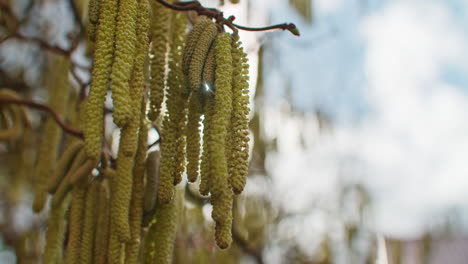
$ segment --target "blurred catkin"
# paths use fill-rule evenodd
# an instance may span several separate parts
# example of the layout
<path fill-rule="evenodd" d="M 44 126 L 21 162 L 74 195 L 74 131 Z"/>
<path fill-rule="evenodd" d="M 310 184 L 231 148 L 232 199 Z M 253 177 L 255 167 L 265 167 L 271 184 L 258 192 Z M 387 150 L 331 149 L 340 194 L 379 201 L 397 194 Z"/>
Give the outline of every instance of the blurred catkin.
<path fill-rule="evenodd" d="M 47 183 L 53 168 L 57 160 L 59 145 L 63 132 L 52 117 L 48 116 L 45 122 L 44 129 L 42 135 L 42 141 L 39 147 L 39 152 L 35 170 L 36 174 L 36 187 L 33 205 L 33 209 L 36 213 L 42 211 L 48 196 L 47 189 Z M 45 83 L 49 89 L 49 106 L 63 119 L 63 113 L 66 112 L 66 103 L 68 100 L 69 92 L 69 88 L 68 72 L 70 68 L 70 63 L 65 57 L 51 56 L 49 64 L 47 67 L 45 75 L 47 78 Z"/>
<path fill-rule="evenodd" d="M 86 197 L 86 189 L 78 186 L 73 188 L 72 195 L 71 206 L 69 214 L 68 227 L 68 239 L 66 249 L 66 253 L 65 264 L 76 264 L 80 263 L 81 238 L 83 230 L 83 226 L 84 212 Z"/>
<path fill-rule="evenodd" d="M 50 219 L 48 223 L 47 235 L 46 240 L 46 246 L 44 252 L 43 259 L 43 263 L 60 263 L 63 257 L 63 246 L 65 238 L 65 234 L 67 229 L 67 223 L 66 214 L 70 205 L 69 200 L 62 203 L 60 207 L 54 208 L 50 211 Z"/>
<path fill-rule="evenodd" d="M 81 242 L 80 257 L 81 260 L 80 263 L 92 263 L 93 249 L 96 245 L 94 245 L 94 238 L 96 230 L 96 219 L 98 199 L 99 185 L 100 183 L 95 179 L 88 187 L 86 197 L 84 212 L 84 216 L 82 236 Z"/>

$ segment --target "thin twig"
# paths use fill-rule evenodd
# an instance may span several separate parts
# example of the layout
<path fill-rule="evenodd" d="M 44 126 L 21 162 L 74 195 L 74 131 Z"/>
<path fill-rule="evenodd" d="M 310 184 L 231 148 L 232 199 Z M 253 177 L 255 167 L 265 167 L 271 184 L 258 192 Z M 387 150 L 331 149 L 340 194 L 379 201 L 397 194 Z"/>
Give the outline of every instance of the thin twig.
<path fill-rule="evenodd" d="M 207 8 L 203 6 L 197 1 L 179 2 L 172 4 L 167 2 L 163 0 L 155 0 L 164 6 L 173 10 L 180 11 L 195 11 L 199 15 L 203 15 L 215 19 L 218 23 L 223 24 L 231 28 L 235 27 L 235 28 L 247 31 L 263 31 L 280 29 L 289 31 L 296 36 L 300 36 L 299 30 L 297 28 L 293 23 L 286 23 L 280 24 L 264 27 L 249 27 L 238 25 L 231 22 L 236 18 L 233 16 L 231 16 L 226 19 L 221 11 L 217 9 L 213 8 Z"/>
<path fill-rule="evenodd" d="M 84 137 L 83 133 L 82 132 L 71 127 L 65 123 L 53 109 L 46 105 L 38 103 L 34 101 L 25 99 L 18 99 L 12 98 L 0 97 L 0 104 L 15 104 L 24 105 L 43 111 L 48 112 L 60 127 L 66 132 L 72 135 L 83 139 Z"/>

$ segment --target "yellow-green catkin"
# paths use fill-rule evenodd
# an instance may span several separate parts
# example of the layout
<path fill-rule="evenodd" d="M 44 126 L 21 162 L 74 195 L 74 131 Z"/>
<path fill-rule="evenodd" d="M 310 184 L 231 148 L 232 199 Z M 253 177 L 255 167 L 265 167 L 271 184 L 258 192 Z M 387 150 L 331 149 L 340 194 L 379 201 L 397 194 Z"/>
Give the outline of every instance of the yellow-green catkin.
<path fill-rule="evenodd" d="M 187 177 L 189 182 L 194 182 L 197 180 L 199 172 L 200 146 L 200 127 L 201 109 L 200 98 L 198 93 L 192 93 L 192 97 L 191 95 L 189 105 L 188 121 L 186 129 L 187 147 Z"/>
<path fill-rule="evenodd" d="M 82 149 L 83 145 L 82 141 L 77 140 L 71 143 L 62 154 L 60 158 L 57 163 L 57 165 L 54 170 L 51 178 L 48 179 L 47 189 L 49 193 L 55 193 L 60 183 L 63 179 L 67 173 L 74 159 L 78 152 Z"/>
<path fill-rule="evenodd" d="M 212 217 L 216 224 L 215 229 L 215 240 L 217 245 L 222 249 L 228 248 L 232 242 L 232 231 L 231 233 L 233 217 L 232 215 L 233 197 L 232 190 L 228 190 L 218 197 L 213 197 L 212 200 L 213 206 Z"/>
<path fill-rule="evenodd" d="M 175 135 L 176 139 L 174 164 L 175 170 L 173 175 L 175 184 L 179 183 L 182 179 L 182 175 L 185 169 L 185 153 L 186 139 L 183 129 L 177 129 L 185 127 L 187 117 L 188 95 L 184 85 L 184 79 L 181 67 L 185 40 L 187 23 L 186 16 L 179 12 L 172 11 L 171 28 L 172 33 L 171 38 L 171 47 L 169 55 L 170 62 L 169 65 L 168 88 L 170 94 L 175 96 L 175 98 L 171 99 L 171 108 L 175 129 Z M 178 107 L 178 111 L 175 111 L 174 103 Z"/>
<path fill-rule="evenodd" d="M 168 264 L 172 263 L 177 219 L 177 195 L 167 204 L 158 204 L 157 207 L 153 222 L 148 232 L 144 257 L 144 264 Z"/>
<path fill-rule="evenodd" d="M 85 140 L 85 148 L 88 157 L 96 159 L 100 156 L 101 150 L 103 132 L 104 118 L 103 109 L 109 81 L 109 74 L 111 70 L 113 59 L 116 22 L 117 8 L 117 1 L 113 0 L 101 0 L 101 5 L 99 17 L 99 24 L 97 28 L 97 32 L 94 59 L 90 92 L 86 104 L 86 114 L 84 130 Z"/>
<path fill-rule="evenodd" d="M 70 179 L 74 172 L 79 169 L 79 168 L 86 160 L 86 154 L 84 150 L 80 150 L 76 156 L 75 157 L 67 173 L 62 180 L 58 186 L 56 191 L 53 196 L 51 204 L 52 208 L 58 207 L 71 189 L 72 189 L 73 185 L 71 183 Z"/>
<path fill-rule="evenodd" d="M 169 41 L 170 23 L 168 22 L 170 19 L 170 10 L 156 1 L 151 1 L 152 12 L 151 21 L 150 38 L 151 36 L 150 55 L 150 109 L 148 115 L 150 120 L 155 121 L 161 113 L 161 107 L 164 97 L 164 92 L 166 72 L 166 58 L 169 46 L 168 45 Z"/>
<path fill-rule="evenodd" d="M 159 202 L 163 204 L 167 203 L 172 199 L 174 183 L 180 182 L 185 166 L 185 138 L 184 129 L 187 116 L 188 95 L 184 87 L 184 78 L 180 68 L 182 64 L 182 52 L 184 45 L 184 37 L 186 25 L 186 20 L 185 15 L 179 13 L 172 12 L 171 28 L 172 33 L 171 42 L 171 48 L 169 56 L 169 68 L 167 98 L 167 110 L 163 121 L 162 130 L 162 138 L 164 138 L 161 145 L 161 162 L 160 177 L 158 191 L 158 196 Z"/>
<path fill-rule="evenodd" d="M 210 167 L 211 156 L 209 147 L 209 142 L 211 142 L 212 124 L 212 120 L 214 112 L 214 99 L 213 95 L 206 95 L 209 97 L 205 101 L 205 111 L 203 123 L 204 127 L 203 132 L 203 150 L 201 163 L 200 170 L 200 178 L 201 178 L 199 187 L 199 191 L 201 195 L 207 196 L 210 192 L 211 178 L 211 165 Z"/>
<path fill-rule="evenodd" d="M 121 264 L 122 246 L 123 248 L 124 243 L 120 240 L 118 226 L 114 218 L 113 213 L 114 208 L 112 208 L 113 204 L 111 204 L 110 217 L 109 238 L 107 251 L 107 258 L 106 262 L 109 264 Z M 110 181 L 111 199 L 111 203 L 114 203 L 115 199 L 115 195 L 117 187 L 117 179 L 118 175 L 117 172 L 111 177 Z M 107 172 L 112 172 L 111 170 Z M 127 218 L 128 221 L 128 215 Z"/>
<path fill-rule="evenodd" d="M 69 201 L 61 204 L 61 206 L 53 209 L 50 212 L 47 232 L 46 245 L 44 252 L 43 259 L 43 263 L 59 263 L 62 261 L 57 261 L 63 259 L 63 246 L 65 238 L 66 228 L 67 226 L 66 215 L 69 205 Z"/>
<path fill-rule="evenodd" d="M 187 35 L 183 54 L 182 63 L 182 70 L 184 75 L 189 75 L 190 62 L 194 51 L 198 43 L 199 39 L 201 35 L 205 30 L 208 25 L 213 22 L 205 16 L 197 17 L 197 20 L 191 31 Z"/>
<path fill-rule="evenodd" d="M 70 183 L 72 184 L 76 184 L 81 181 L 84 177 L 88 176 L 96 166 L 97 165 L 97 161 L 96 160 L 88 159 L 74 172 L 71 175 L 69 179 Z"/>
<path fill-rule="evenodd" d="M 160 157 L 160 151 L 154 151 L 149 153 L 146 161 L 146 181 L 144 201 L 144 212 L 148 212 L 152 211 L 156 204 L 158 188 L 159 177 Z"/>
<path fill-rule="evenodd" d="M 68 240 L 66 248 L 66 253 L 65 264 L 76 264 L 80 263 L 81 238 L 83 229 L 83 220 L 86 197 L 86 189 L 81 187 L 77 186 L 73 188 L 72 195 L 71 206 L 69 214 L 68 229 Z"/>
<path fill-rule="evenodd" d="M 230 184 L 234 193 L 240 194 L 245 187 L 248 172 L 249 150 L 249 122 L 248 117 L 250 109 L 249 108 L 248 72 L 249 68 L 247 56 L 242 47 L 242 43 L 236 34 L 232 46 L 233 68 L 232 83 L 232 106 L 230 138 L 232 148 L 230 152 L 230 157 L 228 157 L 228 162 L 230 177 Z"/>
<path fill-rule="evenodd" d="M 3 128 L 5 129 L 0 129 L 0 141 L 15 140 L 21 136 L 23 132 L 23 118 L 21 112 L 25 110 L 22 106 L 10 104 L 6 104 L 1 106 L 0 110 L 2 118 Z M 8 89 L 0 89 L 0 96 L 3 97 L 16 99 L 20 99 L 20 97 L 17 93 L 12 90 Z"/>
<path fill-rule="evenodd" d="M 109 237 L 110 207 L 110 197 L 108 183 L 109 181 L 106 179 L 99 184 L 97 208 L 96 217 L 96 230 L 94 240 L 93 259 L 92 263 L 99 264 L 105 264 L 107 259 L 107 252 Z"/>
<path fill-rule="evenodd" d="M 232 107 L 232 71 L 233 73 L 231 50 L 231 35 L 227 33 L 222 33 L 215 41 L 216 63 L 215 85 L 216 89 L 214 107 L 214 112 L 212 116 L 210 141 L 208 147 L 210 154 L 210 166 L 212 178 L 210 186 L 211 198 L 213 206 L 212 217 L 216 224 L 215 236 L 217 244 L 220 248 L 227 248 L 230 244 L 232 240 L 230 231 L 232 223 L 232 203 L 233 195 L 228 180 L 228 172 L 226 156 L 226 143 Z"/>
<path fill-rule="evenodd" d="M 36 212 L 40 212 L 43 208 L 48 197 L 47 188 L 47 183 L 57 159 L 59 145 L 62 135 L 62 130 L 51 116 L 48 116 L 45 124 L 41 145 L 40 143 L 38 157 L 36 164 L 36 182 L 37 182 L 33 204 L 33 210 Z M 47 79 L 45 85 L 49 86 L 49 105 L 59 116 L 63 118 L 63 113 L 65 112 L 69 94 L 69 87 L 68 72 L 70 68 L 70 63 L 68 59 L 63 57 L 52 56 L 48 69 Z M 56 71 L 56 67 L 61 70 Z M 51 70 L 53 66 L 55 70 Z"/>
<path fill-rule="evenodd" d="M 202 84 L 207 86 L 211 91 L 212 94 L 214 90 L 215 71 L 216 67 L 215 54 L 215 48 L 212 46 L 209 51 L 207 56 L 203 67 L 202 80 Z"/>
<path fill-rule="evenodd" d="M 130 82 L 133 69 L 134 59 L 136 48 L 137 34 L 136 30 L 137 20 L 137 13 L 138 5 L 137 0 L 120 0 L 118 9 L 116 33 L 115 38 L 115 49 L 114 60 L 110 77 L 111 79 L 111 83 L 110 87 L 112 92 L 113 106 L 114 105 L 113 111 L 114 123 L 120 127 L 124 127 L 132 117 L 132 103 L 130 87 Z"/>
<path fill-rule="evenodd" d="M 129 218 L 131 231 L 131 236 L 130 240 L 126 245 L 125 263 L 130 264 L 138 264 L 139 250 L 141 243 L 141 231 L 143 212 L 143 200 L 145 193 L 144 179 L 146 159 L 146 155 L 148 147 L 148 124 L 145 119 L 146 115 L 146 101 L 143 99 L 141 106 L 141 118 L 137 153 L 135 157 L 135 162 L 133 170 L 134 179 L 133 180 L 133 187 L 130 208 L 130 214 Z M 146 1 L 148 0 L 141 0 Z"/>
<path fill-rule="evenodd" d="M 142 98 L 144 86 L 144 82 L 143 69 L 148 47 L 149 13 L 149 5 L 147 1 L 140 1 L 138 7 L 138 20 L 137 27 L 138 39 L 136 48 L 137 52 L 135 58 L 135 65 L 131 82 L 131 100 L 132 104 L 131 111 L 133 116 L 128 125 L 122 128 L 119 148 L 117 160 L 117 174 L 115 191 L 113 191 L 112 204 L 112 220 L 115 224 L 119 237 L 120 241 L 125 242 L 130 239 L 129 211 L 133 181 L 133 173 L 134 161 L 138 143 L 138 132 L 141 118 L 140 109 L 142 102 Z"/>
<path fill-rule="evenodd" d="M 92 263 L 93 252 L 94 242 L 94 237 L 96 230 L 96 212 L 98 199 L 99 183 L 96 179 L 89 186 L 86 194 L 86 198 L 84 212 L 84 216 L 82 236 L 81 242 L 80 259 L 81 259 L 80 263 Z"/>
<path fill-rule="evenodd" d="M 211 170 L 213 177 L 211 188 L 212 196 L 219 196 L 228 190 L 228 173 L 225 148 L 232 107 L 232 74 L 231 37 L 229 33 L 222 33 L 216 40 L 215 46 L 216 56 L 216 65 L 217 63 L 215 84 L 216 90 L 214 104 L 214 112 L 212 117 L 211 130 L 211 139 L 208 144 L 211 157 Z"/>
<path fill-rule="evenodd" d="M 93 41 L 95 41 L 96 35 L 96 29 L 99 19 L 101 0 L 90 0 L 88 4 L 88 17 L 89 23 L 87 29 L 88 34 L 89 38 Z"/>
<path fill-rule="evenodd" d="M 194 49 L 190 61 L 188 76 L 188 80 L 191 92 L 199 92 L 201 87 L 202 81 L 202 74 L 205 62 L 209 51 L 211 46 L 217 35 L 218 31 L 217 27 L 215 23 L 212 22 L 207 24 L 204 30 L 200 36 Z"/>
<path fill-rule="evenodd" d="M 22 133 L 22 121 L 19 107 L 12 105 L 2 106 L 1 112 L 2 112 L 3 121 L 4 125 L 4 129 L 0 129 L 0 141 L 14 140 L 20 137 Z M 11 120 L 11 126 L 9 123 Z"/>

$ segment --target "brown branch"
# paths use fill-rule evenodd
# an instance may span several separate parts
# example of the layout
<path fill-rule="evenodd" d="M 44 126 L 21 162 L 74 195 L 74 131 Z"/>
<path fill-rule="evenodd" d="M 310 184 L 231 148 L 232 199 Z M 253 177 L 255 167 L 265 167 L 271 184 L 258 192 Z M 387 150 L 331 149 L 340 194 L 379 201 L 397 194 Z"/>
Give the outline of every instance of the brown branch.
<path fill-rule="evenodd" d="M 164 6 L 173 10 L 180 11 L 195 11 L 199 15 L 203 15 L 215 19 L 219 23 L 227 26 L 231 28 L 235 31 L 235 29 L 239 29 L 247 31 L 263 31 L 280 29 L 289 31 L 296 36 L 300 36 L 299 30 L 297 28 L 293 23 L 286 23 L 264 27 L 249 27 L 238 25 L 231 22 L 236 18 L 233 16 L 231 16 L 226 19 L 221 11 L 217 9 L 213 8 L 207 8 L 201 5 L 198 1 L 178 2 L 172 4 L 167 2 L 163 0 L 155 0 Z"/>
<path fill-rule="evenodd" d="M 4 97 L 0 97 L 0 104 L 15 104 L 24 105 L 43 111 L 48 112 L 60 127 L 66 132 L 72 135 L 80 138 L 83 139 L 84 137 L 83 133 L 71 127 L 64 122 L 53 109 L 46 105 L 35 102 L 31 100 L 23 99 L 17 99 Z"/>

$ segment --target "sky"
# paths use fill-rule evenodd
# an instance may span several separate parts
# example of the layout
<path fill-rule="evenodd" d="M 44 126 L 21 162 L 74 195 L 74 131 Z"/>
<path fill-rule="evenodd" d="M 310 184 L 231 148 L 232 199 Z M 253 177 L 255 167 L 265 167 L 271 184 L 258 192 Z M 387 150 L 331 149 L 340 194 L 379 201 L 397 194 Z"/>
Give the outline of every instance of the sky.
<path fill-rule="evenodd" d="M 414 0 L 372 1 L 314 0 L 314 23 L 308 26 L 292 9 L 287 7 L 287 1 L 278 0 L 269 5 L 270 23 L 293 21 L 300 27 L 303 36 L 296 38 L 282 32 L 269 33 L 265 35 L 268 39 L 265 57 L 265 86 L 268 102 L 262 110 L 265 124 L 264 131 L 267 137 L 278 139 L 278 152 L 270 155 L 267 161 L 279 193 L 286 193 L 287 201 L 296 201 L 297 210 L 304 210 L 313 196 L 333 200 L 340 182 L 362 182 L 370 191 L 373 202 L 372 228 L 377 232 L 389 236 L 409 239 L 418 237 L 426 228 L 444 221 L 444 214 L 454 208 L 468 208 L 468 192 L 468 89 L 468 5 L 467 1 Z M 330 119 L 331 130 L 321 131 L 312 112 L 317 110 Z M 285 111 L 284 97 L 290 97 L 292 108 L 307 114 L 298 116 Z"/>

